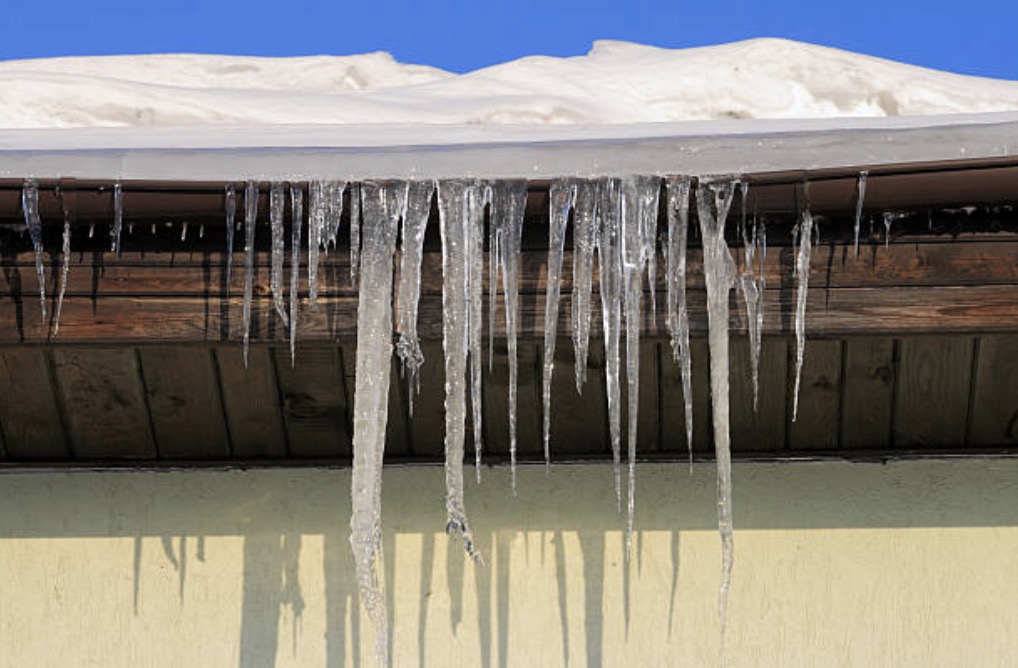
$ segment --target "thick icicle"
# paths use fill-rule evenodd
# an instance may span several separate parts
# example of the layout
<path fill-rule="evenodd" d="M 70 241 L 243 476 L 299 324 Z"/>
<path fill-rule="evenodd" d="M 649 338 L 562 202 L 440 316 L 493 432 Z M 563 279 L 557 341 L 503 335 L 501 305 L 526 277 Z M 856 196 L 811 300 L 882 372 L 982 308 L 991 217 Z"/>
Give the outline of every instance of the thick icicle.
<path fill-rule="evenodd" d="M 754 411 L 758 410 L 759 386 L 759 362 L 762 348 L 763 300 L 765 285 L 763 258 L 760 257 L 759 266 L 755 266 L 761 241 L 760 233 L 762 229 L 754 222 L 752 229 L 748 228 L 746 217 L 746 205 L 749 183 L 744 180 L 740 182 L 742 212 L 740 225 L 744 254 L 744 264 L 739 283 L 745 304 L 750 352 L 750 362 L 753 393 L 753 403 Z"/>
<path fill-rule="evenodd" d="M 56 336 L 59 332 L 61 314 L 69 276 L 69 263 L 71 251 L 71 234 L 72 212 L 68 210 L 61 194 L 61 206 L 62 204 L 64 222 L 63 226 L 60 280 L 56 307 L 53 326 L 53 335 Z"/>
<path fill-rule="evenodd" d="M 574 208 L 573 253 L 573 282 L 571 308 L 572 336 L 574 348 L 574 370 L 577 392 L 581 394 L 586 378 L 586 371 L 589 347 L 591 298 L 593 259 L 597 232 L 596 223 L 598 190 L 596 181 L 583 180 L 577 184 L 577 188 Z"/>
<path fill-rule="evenodd" d="M 641 302 L 643 290 L 644 273 L 650 273 L 650 254 L 655 252 L 656 229 L 660 181 L 653 177 L 636 177 L 625 179 L 622 184 L 622 262 L 625 299 L 626 341 L 626 372 L 628 405 L 627 416 L 628 440 L 627 516 L 625 546 L 627 560 L 631 549 L 635 513 L 636 455 L 638 432 L 640 331 L 642 324 Z"/>
<path fill-rule="evenodd" d="M 419 369 L 424 361 L 417 332 L 417 323 L 421 281 L 421 269 L 425 233 L 430 214 L 435 185 L 433 181 L 418 181 L 409 183 L 407 199 L 407 211 L 403 218 L 402 226 L 400 278 L 397 297 L 399 338 L 397 352 L 402 362 L 407 382 L 409 412 L 412 417 L 414 396 L 419 390 Z"/>
<path fill-rule="evenodd" d="M 701 179 L 697 192 L 699 222 L 703 241 L 704 269 L 708 307 L 708 316 L 712 410 L 717 472 L 718 522 L 722 543 L 722 575 L 719 593 L 719 612 L 723 649 L 727 615 L 727 604 L 734 558 L 729 417 L 729 293 L 736 281 L 736 268 L 724 236 L 725 223 L 738 181 L 728 179 L 710 181 Z"/>
<path fill-rule="evenodd" d="M 232 276 L 232 266 L 233 262 L 236 204 L 236 192 L 233 184 L 229 184 L 225 186 L 225 202 L 224 204 L 226 219 L 226 292 L 228 296 L 230 292 L 230 287 Z M 153 234 L 156 229 L 153 223 Z"/>
<path fill-rule="evenodd" d="M 291 268 L 289 302 L 289 311 L 291 366 L 295 366 L 295 358 L 298 323 L 301 242 L 303 219 L 303 188 L 298 184 L 290 184 L 292 226 L 291 231 Z"/>
<path fill-rule="evenodd" d="M 248 359 L 254 275 L 255 236 L 257 221 L 258 197 L 258 184 L 252 181 L 247 183 L 245 191 L 245 219 L 244 226 L 245 232 L 244 257 L 245 267 L 243 302 L 243 356 L 245 368 L 248 364 Z"/>
<path fill-rule="evenodd" d="M 351 284 L 356 286 L 358 281 L 359 257 L 361 246 L 361 187 L 356 183 L 350 183 L 350 271 Z M 333 242 L 335 245 L 335 234 L 333 234 Z"/>
<path fill-rule="evenodd" d="M 475 183 L 469 190 L 469 213 L 467 229 L 468 266 L 467 270 L 469 310 L 468 325 L 468 352 L 470 368 L 469 378 L 475 457 L 475 473 L 480 483 L 483 446 L 482 365 L 483 331 L 483 280 L 484 254 L 483 250 L 484 210 L 489 199 L 490 189 L 485 183 Z"/>
<path fill-rule="evenodd" d="M 621 301 L 622 264 L 620 233 L 620 196 L 618 179 L 610 178 L 599 182 L 599 198 L 597 222 L 598 233 L 597 244 L 605 358 L 606 390 L 609 415 L 609 424 L 612 449 L 617 507 L 621 512 L 621 393 L 619 373 L 620 355 Z"/>
<path fill-rule="evenodd" d="M 358 303 L 358 325 L 354 411 L 351 534 L 350 538 L 360 598 L 375 631 L 375 656 L 378 667 L 388 666 L 388 616 L 385 599 L 385 582 L 380 578 L 382 553 L 381 510 L 381 484 L 386 429 L 391 359 L 393 257 L 395 249 L 398 222 L 405 200 L 406 184 L 384 185 L 365 183 L 364 189 L 367 218 L 363 267 L 365 282 L 373 288 L 360 292 Z"/>
<path fill-rule="evenodd" d="M 339 240 L 339 227 L 343 217 L 343 191 L 346 187 L 346 183 L 342 181 L 327 181 L 324 188 L 325 206 L 325 227 L 322 232 L 322 248 L 328 252 L 330 246 L 335 247 Z M 356 201 L 358 208 L 360 205 L 360 197 L 357 193 Z M 360 220 L 359 212 L 356 220 Z"/>
<path fill-rule="evenodd" d="M 509 384 L 508 403 L 510 454 L 512 489 L 515 494 L 517 447 L 517 400 L 518 348 L 517 343 L 518 317 L 519 268 L 522 231 L 527 195 L 526 181 L 500 181 L 492 187 L 491 224 L 496 251 L 492 264 L 501 268 L 504 299 L 509 371 Z M 489 329 L 493 329 L 494 317 L 490 318 Z M 491 299 L 494 303 L 494 294 Z"/>
<path fill-rule="evenodd" d="M 283 278 L 285 247 L 284 211 L 285 205 L 285 184 L 280 182 L 271 183 L 270 194 L 271 261 L 270 278 L 270 290 L 273 298 L 274 308 L 286 327 L 289 325 L 283 290 Z"/>
<path fill-rule="evenodd" d="M 38 280 L 42 321 L 47 322 L 47 309 L 45 289 L 46 284 L 43 251 L 43 241 L 41 219 L 39 209 L 39 199 L 38 184 L 35 180 L 29 179 L 24 182 L 22 192 L 22 200 L 25 222 L 28 229 L 34 250 L 36 271 Z"/>
<path fill-rule="evenodd" d="M 558 180 L 551 184 L 549 195 L 549 231 L 544 331 L 543 372 L 542 376 L 543 394 L 543 442 L 546 467 L 550 466 L 551 387 L 553 371 L 560 298 L 560 290 L 566 229 L 570 212 L 576 197 L 576 184 L 570 180 Z"/>
<path fill-rule="evenodd" d="M 111 229 L 111 251 L 114 252 L 116 257 L 119 258 L 121 254 L 121 240 L 123 224 L 123 193 L 121 183 L 115 183 L 113 193 L 114 215 L 113 225 Z"/>
<path fill-rule="evenodd" d="M 445 372 L 445 419 L 446 425 L 445 448 L 446 501 L 447 517 L 446 532 L 460 532 L 467 552 L 475 561 L 481 558 L 475 550 L 465 510 L 463 494 L 463 469 L 466 411 L 466 389 L 470 308 L 469 277 L 471 208 L 472 190 L 478 186 L 470 181 L 448 180 L 438 184 L 438 196 L 442 245 L 443 291 L 443 341 Z"/>
<path fill-rule="evenodd" d="M 668 201 L 668 247 L 666 268 L 667 302 L 666 318 L 674 358 L 680 367 L 683 391 L 687 445 L 690 467 L 692 466 L 692 433 L 693 429 L 691 371 L 688 312 L 686 296 L 686 261 L 688 238 L 689 201 L 692 181 L 687 177 L 672 177 L 667 183 Z"/>
<path fill-rule="evenodd" d="M 325 224 L 325 208 L 326 204 L 325 193 L 326 184 L 322 181 L 312 181 L 309 185 L 309 212 L 308 235 L 308 259 L 307 264 L 309 288 L 309 302 L 312 310 L 317 310 L 318 300 L 318 279 L 317 281 L 321 247 L 324 242 L 323 235 Z"/>
<path fill-rule="evenodd" d="M 796 340 L 796 359 L 793 401 L 792 421 L 796 421 L 805 343 L 805 315 L 809 276 L 812 245 L 813 225 L 809 195 L 809 184 L 805 183 L 803 190 L 803 197 L 800 203 L 798 231 L 798 241 L 799 245 L 796 262 L 797 293 L 796 298 L 795 328 Z"/>
<path fill-rule="evenodd" d="M 859 172 L 857 183 L 857 195 L 854 225 L 854 256 L 858 257 L 859 250 L 860 228 L 864 207 L 868 175 L 868 171 L 864 170 Z"/>

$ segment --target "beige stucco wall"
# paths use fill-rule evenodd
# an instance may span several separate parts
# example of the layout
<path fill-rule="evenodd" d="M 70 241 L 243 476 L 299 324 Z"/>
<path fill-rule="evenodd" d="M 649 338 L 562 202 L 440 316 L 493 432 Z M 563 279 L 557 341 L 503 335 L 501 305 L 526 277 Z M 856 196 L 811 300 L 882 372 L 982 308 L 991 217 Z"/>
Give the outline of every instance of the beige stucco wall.
<path fill-rule="evenodd" d="M 277 470 L 269 471 L 17 473 L 0 477 L 0 666 L 370 666 L 371 634 L 354 592 L 347 539 L 349 471 L 338 470 Z M 716 610 L 720 555 L 714 520 L 713 466 L 674 465 L 640 466 L 636 539 L 630 562 L 623 559 L 623 518 L 615 513 L 610 466 L 525 467 L 520 471 L 518 499 L 510 498 L 506 470 L 487 470 L 483 486 L 469 485 L 467 504 L 487 566 L 476 568 L 444 533 L 441 467 L 385 470 L 386 570 L 394 629 L 391 648 L 397 666 L 716 666 L 719 634 Z M 986 460 L 877 463 L 736 464 L 736 556 L 726 655 L 733 666 L 1008 666 L 1018 654 L 1018 460 Z"/>

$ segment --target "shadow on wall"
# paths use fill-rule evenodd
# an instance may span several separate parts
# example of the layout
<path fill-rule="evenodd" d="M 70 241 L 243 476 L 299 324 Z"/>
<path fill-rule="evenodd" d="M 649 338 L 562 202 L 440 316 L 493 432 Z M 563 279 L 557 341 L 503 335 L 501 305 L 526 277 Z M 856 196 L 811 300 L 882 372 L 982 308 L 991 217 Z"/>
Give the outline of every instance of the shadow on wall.
<path fill-rule="evenodd" d="M 371 665 L 371 631 L 359 607 L 348 543 L 349 470 L 274 470 L 270 471 L 108 472 L 13 474 L 0 477 L 0 563 L 18 570 L 19 578 L 7 578 L 0 601 L 0 641 L 19 662 L 51 663 L 70 647 L 97 665 L 238 665 L 245 667 Z M 488 470 L 483 485 L 468 487 L 467 509 L 487 565 L 478 568 L 466 559 L 458 541 L 445 536 L 441 467 L 396 468 L 385 471 L 383 547 L 395 666 L 615 665 L 619 652 L 653 651 L 653 657 L 716 660 L 716 592 L 720 556 L 714 526 L 714 467 L 699 464 L 691 477 L 678 465 L 643 465 L 639 475 L 636 541 L 629 561 L 623 553 L 624 516 L 616 513 L 609 465 L 561 466 L 546 476 L 540 466 L 520 471 L 518 499 L 510 498 L 507 470 Z M 735 470 L 737 545 L 736 594 L 752 595 L 758 578 L 749 570 L 754 542 L 801 530 L 1013 527 L 1018 525 L 1018 462 L 1006 460 L 861 464 L 739 464 Z"/>

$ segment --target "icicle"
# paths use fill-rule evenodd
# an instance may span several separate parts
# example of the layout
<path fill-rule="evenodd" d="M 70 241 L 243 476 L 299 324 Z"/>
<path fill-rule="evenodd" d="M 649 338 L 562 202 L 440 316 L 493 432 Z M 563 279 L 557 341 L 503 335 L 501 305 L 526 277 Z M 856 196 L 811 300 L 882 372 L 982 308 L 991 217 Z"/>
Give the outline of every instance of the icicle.
<path fill-rule="evenodd" d="M 858 257 L 859 250 L 860 228 L 864 207 L 868 175 L 868 171 L 864 170 L 859 172 L 857 183 L 857 197 L 854 224 L 854 256 Z"/>
<path fill-rule="evenodd" d="M 94 233 L 95 227 L 94 223 L 89 224 L 88 237 L 89 239 L 94 238 Z M 152 227 L 152 232 L 154 235 L 155 231 L 155 224 L 153 224 Z"/>
<path fill-rule="evenodd" d="M 414 396 L 419 390 L 419 369 L 424 361 L 417 332 L 417 324 L 421 282 L 421 266 L 423 258 L 423 246 L 426 229 L 430 214 L 435 185 L 433 181 L 418 181 L 409 183 L 407 199 L 407 210 L 402 223 L 400 279 L 397 294 L 399 339 L 397 353 L 402 362 L 407 381 L 409 411 L 412 418 Z"/>
<path fill-rule="evenodd" d="M 114 185 L 113 197 L 114 211 L 114 219 L 111 231 L 111 250 L 119 258 L 121 254 L 121 238 L 123 223 L 123 194 L 121 185 L 119 182 Z"/>
<path fill-rule="evenodd" d="M 753 267 L 756 261 L 759 228 L 755 223 L 751 232 L 747 225 L 746 214 L 747 195 L 749 186 L 748 181 L 742 180 L 739 184 L 741 192 L 741 214 L 740 229 L 743 243 L 744 265 L 739 284 L 744 300 L 746 311 L 750 356 L 750 363 L 753 393 L 753 409 L 757 412 L 759 393 L 759 361 L 762 348 L 763 300 L 765 285 L 764 269 L 762 260 L 758 268 Z"/>
<path fill-rule="evenodd" d="M 688 314 L 686 295 L 686 262 L 688 238 L 688 221 L 691 180 L 687 177 L 674 177 L 668 180 L 668 247 L 666 271 L 667 295 L 667 308 L 666 317 L 674 358 L 680 367 L 683 391 L 687 445 L 690 469 L 692 469 L 692 444 L 693 416 L 692 412 L 691 363 Z"/>
<path fill-rule="evenodd" d="M 596 223 L 598 190 L 596 182 L 585 180 L 578 183 L 574 208 L 573 253 L 573 283 L 571 307 L 572 325 L 572 336 L 574 348 L 574 372 L 577 392 L 582 394 L 582 387 L 585 382 L 589 346 L 591 295 L 594 250 L 596 243 L 597 228 Z"/>
<path fill-rule="evenodd" d="M 64 220 L 62 240 L 62 252 L 60 273 L 61 275 L 53 328 L 53 336 L 55 337 L 59 332 L 61 314 L 69 276 L 69 263 L 71 251 L 71 230 L 72 214 L 64 205 L 63 197 L 61 193 L 61 201 Z"/>
<path fill-rule="evenodd" d="M 366 227 L 363 269 L 366 281 L 373 289 L 360 292 L 358 303 L 358 333 L 357 340 L 353 446 L 351 542 L 360 597 L 375 632 L 375 656 L 378 667 L 388 666 L 388 616 L 385 599 L 385 582 L 380 578 L 382 553 L 381 508 L 381 482 L 387 418 L 391 357 L 393 256 L 395 249 L 398 220 L 402 210 L 406 188 L 405 184 L 383 185 L 364 183 L 365 206 L 369 223 Z"/>
<path fill-rule="evenodd" d="M 343 197 L 346 184 L 341 181 L 330 181 L 325 183 L 323 192 L 325 199 L 324 210 L 325 214 L 324 228 L 321 241 L 323 249 L 327 252 L 330 247 L 335 249 L 338 242 L 338 236 L 341 225 L 341 220 L 344 208 Z M 361 196 L 357 195 L 356 200 L 359 206 Z"/>
<path fill-rule="evenodd" d="M 885 229 L 885 248 L 889 247 L 889 241 L 891 233 L 892 224 L 897 217 L 894 213 L 888 212 L 883 213 L 883 221 Z"/>
<path fill-rule="evenodd" d="M 180 238 L 181 242 L 185 242 L 186 240 L 188 229 L 188 223 L 183 221 L 182 225 L 181 236 Z"/>
<path fill-rule="evenodd" d="M 470 188 L 468 197 L 469 213 L 467 230 L 468 248 L 468 287 L 469 309 L 468 351 L 470 367 L 470 390 L 475 457 L 475 472 L 479 484 L 481 476 L 481 464 L 483 448 L 482 365 L 483 330 L 483 273 L 484 257 L 483 248 L 484 210 L 489 201 L 490 189 L 486 184 L 476 183 Z"/>
<path fill-rule="evenodd" d="M 46 280 L 43 253 L 43 241 L 39 201 L 38 183 L 32 179 L 24 181 L 22 192 L 22 202 L 25 221 L 34 247 L 36 271 L 38 279 L 42 320 L 45 324 L 47 320 L 47 310 L 45 290 Z"/>
<path fill-rule="evenodd" d="M 324 226 L 325 222 L 325 198 L 324 193 L 325 183 L 321 181 L 312 181 L 309 185 L 308 259 L 307 263 L 309 288 L 309 300 L 312 310 L 317 310 L 318 302 L 318 283 L 317 279 Z"/>
<path fill-rule="evenodd" d="M 598 182 L 600 192 L 597 221 L 598 234 L 597 245 L 605 359 L 606 389 L 609 417 L 610 434 L 613 457 L 615 490 L 617 506 L 621 512 L 621 394 L 619 373 L 620 351 L 622 261 L 620 235 L 620 207 L 619 180 L 612 178 Z"/>
<path fill-rule="evenodd" d="M 361 233 L 361 190 L 359 184 L 353 183 L 350 186 L 350 272 L 351 284 L 356 286 L 358 282 L 358 271 L 360 259 L 359 258 L 361 243 L 360 237 Z M 332 239 L 335 240 L 335 234 Z"/>
<path fill-rule="evenodd" d="M 553 371 L 560 297 L 560 289 L 566 229 L 570 211 L 575 201 L 577 188 L 572 180 L 558 180 L 551 184 L 549 195 L 549 245 L 548 250 L 544 328 L 543 373 L 543 439 L 546 468 L 550 466 L 551 387 Z"/>
<path fill-rule="evenodd" d="M 792 421 L 796 421 L 805 343 L 805 315 L 809 276 L 812 245 L 813 223 L 809 193 L 809 185 L 807 181 L 803 188 L 803 196 L 799 208 L 798 241 L 799 245 L 796 263 L 797 293 L 796 298 L 795 330 L 797 347 L 793 401 Z"/>
<path fill-rule="evenodd" d="M 727 615 L 727 603 L 734 557 L 729 416 L 729 293 L 736 281 L 736 268 L 724 236 L 725 224 L 737 184 L 735 180 L 727 179 L 712 181 L 701 179 L 697 192 L 697 201 L 700 227 L 703 240 L 704 269 L 708 306 L 708 315 L 712 409 L 717 472 L 718 500 L 718 522 L 722 543 L 722 577 L 719 592 L 719 614 L 723 649 Z"/>
<path fill-rule="evenodd" d="M 205 234 L 205 227 L 203 223 L 199 225 L 199 239 L 203 239 Z M 129 228 L 130 232 L 133 233 L 133 225 L 130 225 Z"/>
<path fill-rule="evenodd" d="M 290 184 L 292 226 L 291 231 L 291 269 L 289 300 L 290 312 L 289 310 L 291 366 L 295 366 L 295 355 L 298 323 L 301 241 L 303 218 L 303 190 L 299 184 Z"/>
<path fill-rule="evenodd" d="M 650 254 L 654 252 L 660 183 L 655 177 L 634 177 L 622 181 L 622 260 L 625 301 L 626 341 L 626 370 L 628 409 L 627 413 L 628 445 L 627 514 L 625 547 L 627 560 L 631 547 L 635 513 L 636 455 L 638 433 L 640 329 L 642 325 L 641 304 L 645 271 L 650 272 Z"/>
<path fill-rule="evenodd" d="M 256 182 L 251 181 L 246 184 L 245 195 L 245 242 L 244 246 L 245 258 L 245 268 L 243 302 L 243 355 L 245 368 L 247 368 L 250 333 L 254 275 L 255 232 L 256 232 L 258 202 L 258 186 Z"/>
<path fill-rule="evenodd" d="M 517 353 L 519 270 L 522 231 L 527 197 L 526 181 L 501 181 L 492 187 L 491 218 L 492 238 L 497 239 L 495 256 L 491 263 L 502 270 L 502 276 L 509 369 L 509 390 L 508 403 L 510 454 L 512 489 L 514 494 L 516 489 L 517 434 L 517 376 L 518 370 Z M 493 329 L 494 317 L 493 313 L 489 321 L 489 329 Z M 494 304 L 494 295 L 490 298 Z"/>
<path fill-rule="evenodd" d="M 472 182 L 451 180 L 439 182 L 438 195 L 442 244 L 443 289 L 443 343 L 446 381 L 445 416 L 446 427 L 445 446 L 446 499 L 447 519 L 446 532 L 460 532 L 467 552 L 477 561 L 481 556 L 475 551 L 465 511 L 463 495 L 463 469 L 466 411 L 466 392 L 469 320 L 470 316 L 470 226 L 472 222 L 471 190 L 477 186 Z"/>
<path fill-rule="evenodd" d="M 270 287 L 275 309 L 285 326 L 289 326 L 289 320 L 287 316 L 282 285 L 283 281 L 285 246 L 284 211 L 285 203 L 285 184 L 277 182 L 271 184 L 270 193 L 271 260 Z"/>
<path fill-rule="evenodd" d="M 235 221 L 236 209 L 236 194 L 234 184 L 229 184 L 225 186 L 225 191 L 226 237 L 226 293 L 229 297 L 232 274 L 232 270 L 234 246 Z M 153 224 L 151 233 L 155 234 L 155 225 Z"/>

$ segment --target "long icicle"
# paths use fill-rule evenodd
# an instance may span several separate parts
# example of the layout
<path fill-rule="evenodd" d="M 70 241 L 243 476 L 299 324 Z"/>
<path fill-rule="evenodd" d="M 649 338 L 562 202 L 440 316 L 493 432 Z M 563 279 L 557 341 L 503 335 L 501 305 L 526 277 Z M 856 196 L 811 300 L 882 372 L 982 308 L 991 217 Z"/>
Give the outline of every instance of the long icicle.
<path fill-rule="evenodd" d="M 549 195 L 549 237 L 544 327 L 543 371 L 542 379 L 543 396 L 543 443 L 546 468 L 550 466 L 551 389 L 556 344 L 562 270 L 566 228 L 570 212 L 576 197 L 576 184 L 570 180 L 558 180 L 551 184 Z"/>
<path fill-rule="evenodd" d="M 756 267 L 757 245 L 758 241 L 757 234 L 758 229 L 755 225 L 751 230 L 747 224 L 746 208 L 749 183 L 743 179 L 739 184 L 741 199 L 740 233 L 743 241 L 744 267 L 738 282 L 742 293 L 746 311 L 750 356 L 750 364 L 753 394 L 753 410 L 758 411 L 759 389 L 759 362 L 762 349 L 762 333 L 764 276 L 762 263 L 758 272 Z"/>
<path fill-rule="evenodd" d="M 624 290 L 625 294 L 627 410 L 628 443 L 627 512 L 625 543 L 625 553 L 628 560 L 631 548 L 635 517 L 636 461 L 638 430 L 639 395 L 640 332 L 642 325 L 642 314 L 641 303 L 645 273 L 650 274 L 650 254 L 654 252 L 656 233 L 660 180 L 652 177 L 635 177 L 626 179 L 622 182 L 622 258 Z"/>
<path fill-rule="evenodd" d="M 857 180 L 857 191 L 856 206 L 854 222 L 854 256 L 858 257 L 859 251 L 860 229 L 862 217 L 864 209 L 868 175 L 868 171 L 864 170 L 859 172 Z"/>
<path fill-rule="evenodd" d="M 598 195 L 597 182 L 588 180 L 578 182 L 574 210 L 573 251 L 573 282 L 571 306 L 572 337 L 574 349 L 574 372 L 577 392 L 582 394 L 582 388 L 585 383 L 589 347 L 593 261 L 597 233 L 596 222 Z"/>
<path fill-rule="evenodd" d="M 360 261 L 361 238 L 361 202 L 362 198 L 360 185 L 352 182 L 349 189 L 350 205 L 350 279 L 353 286 L 358 285 L 358 273 Z M 335 245 L 335 234 L 333 234 L 333 242 Z"/>
<path fill-rule="evenodd" d="M 71 231 L 73 215 L 66 203 L 63 192 L 61 190 L 60 199 L 63 216 L 63 229 L 60 274 L 60 281 L 53 326 L 53 337 L 59 333 L 61 314 L 69 276 L 69 265 L 71 250 Z"/>
<path fill-rule="evenodd" d="M 289 300 L 289 309 L 291 368 L 295 366 L 296 346 L 298 327 L 301 247 L 302 239 L 303 213 L 303 189 L 301 185 L 296 183 L 290 183 L 291 207 L 291 256 Z"/>
<path fill-rule="evenodd" d="M 115 255 L 115 257 L 119 259 L 121 255 L 121 240 L 123 224 L 123 192 L 121 184 L 118 182 L 114 185 L 113 196 L 114 216 L 113 225 L 111 229 L 111 250 Z"/>
<path fill-rule="evenodd" d="M 274 308 L 285 326 L 289 325 L 283 291 L 283 281 L 285 250 L 285 229 L 284 220 L 285 198 L 285 184 L 281 182 L 273 182 L 270 187 L 270 215 L 271 249 L 270 289 L 273 299 Z"/>
<path fill-rule="evenodd" d="M 666 319 L 674 358 L 680 367 L 683 392 L 687 446 L 690 469 L 692 471 L 693 447 L 692 378 L 688 312 L 686 290 L 686 263 L 688 239 L 689 205 L 692 180 L 688 177 L 673 177 L 667 182 L 668 202 L 668 248 L 666 269 L 667 299 Z"/>
<path fill-rule="evenodd" d="M 405 201 L 405 186 L 364 183 L 364 189 L 368 223 L 364 243 L 363 267 L 365 282 L 373 288 L 359 292 L 351 495 L 352 507 L 350 540 L 361 601 L 374 628 L 376 665 L 381 668 L 389 665 L 388 638 L 388 615 L 385 598 L 385 584 L 379 574 L 382 570 L 381 488 L 387 418 L 391 357 L 393 259 L 399 218 Z"/>
<path fill-rule="evenodd" d="M 257 221 L 258 199 L 258 184 L 252 180 L 246 184 L 245 193 L 245 220 L 244 224 L 245 236 L 244 250 L 245 254 L 244 260 L 245 266 L 243 302 L 243 357 L 245 369 L 248 365 L 248 359 L 253 292 L 254 270 L 255 237 Z"/>
<path fill-rule="evenodd" d="M 46 323 L 47 317 L 45 265 L 43 255 L 44 250 L 41 220 L 39 209 L 39 198 L 38 183 L 33 178 L 24 182 L 22 190 L 22 203 L 25 221 L 32 242 L 35 255 L 35 263 L 39 289 L 42 322 Z"/>
<path fill-rule="evenodd" d="M 308 257 L 307 264 L 309 291 L 309 303 L 312 310 L 316 312 L 318 305 L 318 273 L 325 222 L 325 209 L 326 205 L 325 190 L 325 181 L 311 181 L 309 185 L 309 211 L 308 234 Z"/>
<path fill-rule="evenodd" d="M 236 218 L 236 192 L 234 184 L 226 184 L 224 194 L 224 201 L 226 232 L 226 295 L 229 296 L 232 277 L 232 272 Z"/>
<path fill-rule="evenodd" d="M 406 214 L 403 219 L 401 231 L 401 259 L 397 299 L 399 339 L 396 352 L 402 362 L 407 384 L 409 413 L 413 415 L 414 396 L 419 390 L 419 370 L 424 361 L 417 332 L 418 308 L 420 295 L 424 237 L 430 215 L 435 186 L 434 181 L 416 181 L 409 184 Z"/>
<path fill-rule="evenodd" d="M 734 558 L 729 417 L 729 294 L 736 281 L 736 267 L 725 241 L 724 232 L 727 217 L 738 181 L 728 179 L 709 181 L 701 179 L 696 193 L 704 256 L 704 269 L 708 306 L 708 316 L 712 409 L 717 472 L 718 512 L 718 523 L 722 544 L 722 574 L 719 592 L 719 616 L 721 631 L 721 651 L 723 656 L 729 592 Z"/>
<path fill-rule="evenodd" d="M 467 268 L 468 312 L 468 351 L 470 399 L 475 458 L 475 475 L 480 483 L 483 446 L 482 364 L 483 337 L 484 261 L 484 224 L 485 208 L 489 200 L 490 188 L 486 183 L 476 182 L 471 185 L 468 192 L 467 253 L 469 258 Z"/>
<path fill-rule="evenodd" d="M 802 197 L 799 206 L 798 242 L 799 244 L 796 262 L 796 268 L 797 288 L 795 322 L 796 346 L 796 359 L 793 401 L 792 421 L 796 421 L 802 369 L 804 357 L 805 343 L 805 316 L 812 246 L 813 224 L 809 192 L 809 182 L 803 185 Z"/>
<path fill-rule="evenodd" d="M 480 560 L 480 555 L 476 552 L 466 515 L 463 494 L 464 490 L 463 469 L 466 411 L 466 394 L 469 318 L 469 238 L 468 229 L 471 219 L 470 190 L 477 185 L 469 181 L 451 180 L 439 182 L 438 192 L 443 278 L 442 298 L 443 312 L 443 341 L 445 372 L 445 458 L 447 533 L 460 533 L 467 553 L 475 560 Z"/>
<path fill-rule="evenodd" d="M 509 385 L 508 402 L 511 484 L 514 495 L 516 487 L 517 437 L 518 335 L 518 314 L 519 273 L 522 232 L 527 196 L 527 186 L 525 180 L 513 181 L 500 181 L 492 190 L 492 228 L 498 231 L 497 251 L 495 264 L 501 268 L 505 310 L 505 316 L 509 369 Z M 488 327 L 493 327 L 494 317 Z"/>
<path fill-rule="evenodd" d="M 612 449 L 615 490 L 617 508 L 621 513 L 621 390 L 619 374 L 620 369 L 621 289 L 622 281 L 620 227 L 620 196 L 618 179 L 610 178 L 599 182 L 600 191 L 597 220 L 598 234 L 597 245 L 605 359 L 606 389 L 609 417 L 610 436 Z"/>

